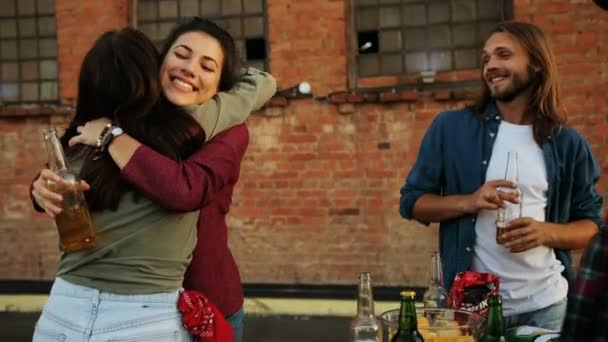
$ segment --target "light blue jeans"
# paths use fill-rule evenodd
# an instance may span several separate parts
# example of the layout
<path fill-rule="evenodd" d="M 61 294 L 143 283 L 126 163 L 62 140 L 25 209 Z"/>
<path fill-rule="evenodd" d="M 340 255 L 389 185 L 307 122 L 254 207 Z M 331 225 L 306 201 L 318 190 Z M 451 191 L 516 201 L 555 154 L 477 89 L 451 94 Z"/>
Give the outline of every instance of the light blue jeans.
<path fill-rule="evenodd" d="M 58 341 L 77 342 L 105 342 L 109 341 L 150 342 L 188 342 L 192 339 L 182 325 L 181 314 L 176 307 L 180 291 L 145 295 L 123 295 L 101 292 L 97 289 L 83 286 L 75 285 L 61 279 L 57 278 L 54 283 L 47 302 L 36 325 L 33 338 L 33 342 L 54 342 Z"/>
<path fill-rule="evenodd" d="M 567 300 L 566 298 L 554 304 L 542 309 L 530 312 L 505 317 L 504 320 L 505 329 L 522 325 L 526 325 L 538 327 L 555 331 L 561 331 L 562 324 L 564 319 L 567 305 Z"/>
<path fill-rule="evenodd" d="M 234 337 L 234 342 L 242 342 L 243 338 L 244 322 L 244 312 L 243 308 L 241 308 L 235 313 L 226 318 L 232 328 Z"/>

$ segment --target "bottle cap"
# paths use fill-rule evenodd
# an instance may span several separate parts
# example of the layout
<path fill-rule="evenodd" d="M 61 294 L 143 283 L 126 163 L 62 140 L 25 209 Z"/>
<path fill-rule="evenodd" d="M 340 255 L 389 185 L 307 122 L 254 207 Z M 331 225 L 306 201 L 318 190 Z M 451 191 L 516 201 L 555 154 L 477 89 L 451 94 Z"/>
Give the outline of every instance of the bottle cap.
<path fill-rule="evenodd" d="M 405 290 L 400 293 L 401 297 L 408 297 L 415 298 L 415 291 L 405 291 Z"/>

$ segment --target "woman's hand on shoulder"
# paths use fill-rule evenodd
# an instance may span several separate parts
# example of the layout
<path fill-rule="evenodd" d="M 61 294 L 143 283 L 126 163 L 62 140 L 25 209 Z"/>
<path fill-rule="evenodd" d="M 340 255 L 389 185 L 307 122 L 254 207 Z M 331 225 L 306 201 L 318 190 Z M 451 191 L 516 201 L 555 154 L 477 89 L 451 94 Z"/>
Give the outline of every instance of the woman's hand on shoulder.
<path fill-rule="evenodd" d="M 76 135 L 69 140 L 69 145 L 73 146 L 77 144 L 82 144 L 90 146 L 97 146 L 97 140 L 106 125 L 111 124 L 111 120 L 107 117 L 103 117 L 94 120 L 88 121 L 85 125 L 77 126 L 78 135 Z"/>

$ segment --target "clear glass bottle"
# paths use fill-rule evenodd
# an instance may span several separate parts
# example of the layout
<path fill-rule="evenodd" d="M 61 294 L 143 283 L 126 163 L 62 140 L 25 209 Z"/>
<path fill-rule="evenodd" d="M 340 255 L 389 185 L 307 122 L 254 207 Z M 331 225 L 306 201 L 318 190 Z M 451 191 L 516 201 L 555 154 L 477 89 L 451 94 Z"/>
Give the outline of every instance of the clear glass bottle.
<path fill-rule="evenodd" d="M 505 201 L 505 208 L 497 208 L 496 231 L 496 240 L 497 244 L 501 245 L 506 242 L 502 236 L 502 234 L 508 232 L 508 222 L 517 218 L 521 217 L 523 200 L 522 193 L 518 185 L 516 188 L 500 188 L 501 191 L 516 193 L 519 199 L 519 203 L 517 204 Z M 505 174 L 504 179 L 519 184 L 519 169 L 517 152 L 508 152 L 507 157 L 507 162 L 505 168 Z"/>
<path fill-rule="evenodd" d="M 443 285 L 442 263 L 441 262 L 440 253 L 436 251 L 432 253 L 431 262 L 431 270 L 432 272 L 431 281 L 423 296 L 423 304 L 425 309 L 440 308 L 447 308 L 447 302 L 448 294 Z"/>
<path fill-rule="evenodd" d="M 61 143 L 55 129 L 51 127 L 43 130 L 48 158 L 49 169 L 57 174 L 62 180 L 58 182 L 49 182 L 48 187 L 53 191 L 62 195 L 63 199 L 61 206 L 62 212 L 54 217 L 57 226 L 62 249 L 67 253 L 75 252 L 82 249 L 95 246 L 96 240 L 94 229 L 90 217 L 89 211 L 80 186 L 80 179 L 76 173 L 69 169 Z"/>
<path fill-rule="evenodd" d="M 375 315 L 374 310 L 374 302 L 373 298 L 371 274 L 368 272 L 362 272 L 359 276 L 358 298 L 357 309 L 357 314 L 351 323 L 350 332 L 351 330 L 351 342 L 382 342 L 382 325 Z"/>

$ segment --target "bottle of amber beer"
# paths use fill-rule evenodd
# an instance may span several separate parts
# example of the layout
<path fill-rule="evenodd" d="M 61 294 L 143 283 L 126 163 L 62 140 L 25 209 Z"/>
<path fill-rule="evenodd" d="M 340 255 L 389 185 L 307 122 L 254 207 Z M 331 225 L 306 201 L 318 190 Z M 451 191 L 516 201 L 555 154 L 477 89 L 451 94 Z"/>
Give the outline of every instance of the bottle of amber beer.
<path fill-rule="evenodd" d="M 502 310 L 502 297 L 496 294 L 490 296 L 488 300 L 488 306 L 489 308 L 487 318 L 486 320 L 485 333 L 480 342 L 505 342 L 505 333 Z"/>
<path fill-rule="evenodd" d="M 74 252 L 86 248 L 95 246 L 96 239 L 88 208 L 85 201 L 83 192 L 80 187 L 80 179 L 76 173 L 69 169 L 63 149 L 55 128 L 51 127 L 43 130 L 48 158 L 49 168 L 62 179 L 58 182 L 49 182 L 48 186 L 51 190 L 60 194 L 63 198 L 61 205 L 62 210 L 60 214 L 56 215 L 55 219 L 62 248 L 67 253 Z"/>
<path fill-rule="evenodd" d="M 359 276 L 358 298 L 357 309 L 357 315 L 353 320 L 350 327 L 351 333 L 351 342 L 382 342 L 382 327 L 374 312 L 374 304 L 371 280 L 371 274 L 368 272 L 362 272 Z"/>
<path fill-rule="evenodd" d="M 522 216 L 523 194 L 519 186 L 519 169 L 517 152 L 507 152 L 507 162 L 505 168 L 505 174 L 504 179 L 513 182 L 517 185 L 515 189 L 503 188 L 499 190 L 506 192 L 511 192 L 517 195 L 519 199 L 519 204 L 509 203 L 511 202 L 505 202 L 505 208 L 501 207 L 497 209 L 496 232 L 496 243 L 501 245 L 507 242 L 503 236 L 503 234 L 509 231 L 508 225 L 509 221 L 518 218 Z"/>
<path fill-rule="evenodd" d="M 399 327 L 397 333 L 392 337 L 391 342 L 424 342 L 424 339 L 418 330 L 417 317 L 414 298 L 416 293 L 412 291 L 401 291 L 401 302 L 399 316 Z"/>

